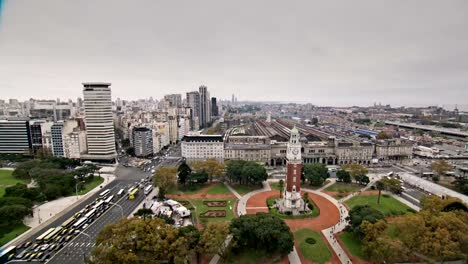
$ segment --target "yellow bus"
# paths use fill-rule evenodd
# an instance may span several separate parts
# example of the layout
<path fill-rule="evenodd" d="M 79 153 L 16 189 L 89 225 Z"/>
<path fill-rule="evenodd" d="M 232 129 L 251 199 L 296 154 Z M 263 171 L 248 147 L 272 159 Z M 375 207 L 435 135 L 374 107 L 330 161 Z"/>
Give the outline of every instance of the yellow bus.
<path fill-rule="evenodd" d="M 72 225 L 75 221 L 76 220 L 75 217 L 71 217 L 63 223 L 62 224 L 61 226 L 65 228 L 67 228 Z"/>
<path fill-rule="evenodd" d="M 49 229 L 38 237 L 35 239 L 39 242 L 43 242 L 44 238 L 49 235 L 49 234 L 55 230 L 55 228 L 51 228 Z"/>
<path fill-rule="evenodd" d="M 63 227 L 59 226 L 61 227 L 57 227 L 50 233 L 44 238 L 44 242 L 48 242 L 57 236 L 62 231 Z"/>
<path fill-rule="evenodd" d="M 130 200 L 135 198 L 135 197 L 137 194 L 139 190 L 139 188 L 137 187 L 133 188 L 129 193 L 129 198 Z"/>

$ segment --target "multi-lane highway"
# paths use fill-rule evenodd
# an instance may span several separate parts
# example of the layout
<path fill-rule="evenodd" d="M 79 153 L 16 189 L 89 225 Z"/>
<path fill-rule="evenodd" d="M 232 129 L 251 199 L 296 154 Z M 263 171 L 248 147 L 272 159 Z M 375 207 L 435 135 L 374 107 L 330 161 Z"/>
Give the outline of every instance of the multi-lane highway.
<path fill-rule="evenodd" d="M 84 262 L 85 255 L 89 255 L 94 245 L 98 233 L 103 227 L 111 223 L 115 223 L 123 217 L 127 217 L 144 199 L 143 191 L 141 190 L 139 195 L 133 200 L 128 200 L 126 195 L 122 196 L 114 203 L 118 205 L 111 205 L 111 208 L 104 213 L 92 223 L 89 227 L 85 229 L 72 240 L 65 245 L 57 254 L 52 257 L 48 263 L 55 264 L 65 263 L 72 264 L 78 264 Z M 126 191 L 133 186 L 133 181 L 126 187 L 124 181 L 115 186 L 119 188 L 125 188 Z M 119 191 L 117 190 L 113 192 L 114 195 Z"/>
<path fill-rule="evenodd" d="M 134 210 L 145 198 L 142 189 L 139 194 L 134 200 L 127 199 L 127 194 L 117 198 L 117 193 L 121 189 L 127 190 L 138 182 L 151 176 L 151 172 L 142 170 L 138 168 L 118 166 L 115 172 L 116 179 L 97 192 L 73 207 L 71 210 L 65 213 L 50 223 L 42 227 L 32 235 L 22 240 L 15 244 L 17 246 L 25 243 L 29 240 L 33 245 L 39 236 L 51 228 L 59 227 L 63 223 L 97 199 L 102 191 L 109 189 L 114 196 L 113 203 L 109 204 L 110 208 L 105 211 L 91 222 L 88 227 L 84 229 L 80 229 L 81 232 L 68 241 L 61 242 L 62 249 L 55 251 L 45 251 L 44 253 L 51 256 L 47 262 L 50 263 L 84 263 L 84 257 L 89 255 L 94 245 L 96 237 L 100 230 L 108 224 L 116 222 L 123 217 L 128 217 Z M 152 162 L 155 169 L 165 166 L 177 166 L 180 160 L 180 149 L 176 146 L 165 152 L 169 155 L 164 155 L 159 159 Z M 35 258 L 29 262 L 22 259 L 10 263 L 38 263 Z M 21 254 L 22 249 L 19 249 L 17 254 Z M 30 245 L 27 249 L 30 250 Z"/>

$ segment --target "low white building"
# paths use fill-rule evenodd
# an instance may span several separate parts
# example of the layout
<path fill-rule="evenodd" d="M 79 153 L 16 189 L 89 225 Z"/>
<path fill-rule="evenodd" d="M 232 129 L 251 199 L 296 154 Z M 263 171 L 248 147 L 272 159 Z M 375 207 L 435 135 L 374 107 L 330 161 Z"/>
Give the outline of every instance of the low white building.
<path fill-rule="evenodd" d="M 181 145 L 182 152 L 182 156 L 188 160 L 204 160 L 212 158 L 222 161 L 224 160 L 224 144 L 222 135 L 188 135 L 183 137 Z"/>

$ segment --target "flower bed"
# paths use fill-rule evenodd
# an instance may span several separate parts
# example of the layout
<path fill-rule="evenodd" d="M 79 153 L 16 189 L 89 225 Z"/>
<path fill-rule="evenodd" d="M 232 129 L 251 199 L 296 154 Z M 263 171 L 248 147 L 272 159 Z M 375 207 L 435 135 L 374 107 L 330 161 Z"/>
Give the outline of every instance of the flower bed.
<path fill-rule="evenodd" d="M 225 217 L 226 215 L 226 211 L 224 210 L 209 210 L 202 214 L 200 214 L 200 217 Z"/>
<path fill-rule="evenodd" d="M 204 201 L 203 203 L 209 207 L 225 207 L 227 204 L 227 202 L 225 201 Z"/>

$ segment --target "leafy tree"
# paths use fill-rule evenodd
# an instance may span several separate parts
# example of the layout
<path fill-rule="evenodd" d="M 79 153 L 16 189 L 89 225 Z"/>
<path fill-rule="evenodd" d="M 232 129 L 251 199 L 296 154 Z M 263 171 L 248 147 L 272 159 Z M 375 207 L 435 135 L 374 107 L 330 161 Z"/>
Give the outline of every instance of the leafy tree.
<path fill-rule="evenodd" d="M 388 139 L 392 137 L 388 134 L 388 133 L 384 131 L 380 131 L 377 135 L 376 138 L 379 139 Z"/>
<path fill-rule="evenodd" d="M 134 216 L 142 216 L 145 220 L 147 216 L 152 216 L 154 213 L 151 209 L 147 208 L 142 208 L 140 209 L 136 212 L 135 212 Z"/>
<path fill-rule="evenodd" d="M 191 173 L 192 172 L 190 167 L 187 165 L 185 161 L 180 165 L 179 164 L 178 171 L 178 179 L 179 183 L 185 184 L 187 181 Z"/>
<path fill-rule="evenodd" d="M 226 172 L 227 176 L 231 182 L 237 182 L 240 184 L 258 184 L 267 179 L 268 175 L 265 169 L 262 165 L 257 164 L 256 162 L 250 161 L 234 160 L 236 161 L 228 161 L 226 168 Z"/>
<path fill-rule="evenodd" d="M 352 177 L 357 181 L 355 182 L 360 182 L 360 181 L 362 177 L 363 176 L 367 175 L 368 171 L 368 170 L 364 165 L 358 164 L 345 164 L 347 165 L 343 165 L 342 168 L 348 171 Z"/>
<path fill-rule="evenodd" d="M 306 209 L 307 204 L 308 206 L 309 200 L 309 194 L 306 192 L 304 192 L 303 197 L 304 202 L 304 206 L 303 210 L 305 211 Z"/>
<path fill-rule="evenodd" d="M 311 185 L 316 186 L 321 186 L 324 182 L 329 176 L 327 167 L 323 164 L 319 163 L 313 163 L 309 164 L 305 164 L 304 167 L 304 174 L 305 178 L 309 181 Z"/>
<path fill-rule="evenodd" d="M 189 182 L 192 186 L 193 183 L 202 184 L 203 184 L 207 182 L 209 178 L 208 173 L 204 171 L 199 171 L 201 172 L 193 172 L 189 177 Z"/>
<path fill-rule="evenodd" d="M 367 257 L 369 259 L 378 263 L 386 263 L 384 262 L 394 263 L 406 257 L 407 253 L 403 244 L 401 241 L 391 239 L 385 232 L 386 227 L 387 229 L 387 224 L 384 220 L 380 220 L 373 224 L 367 221 L 363 221 L 361 225 L 361 229 L 365 235 L 363 241 L 363 252 Z"/>
<path fill-rule="evenodd" d="M 165 261 L 172 263 L 187 263 L 191 254 L 187 240 L 179 230 L 171 226 L 166 224 L 158 218 L 148 219 L 130 218 L 132 219 L 122 219 L 117 223 L 106 226 L 99 233 L 96 240 L 96 246 L 93 250 L 87 263 L 159 263 Z"/>
<path fill-rule="evenodd" d="M 215 159 L 208 159 L 205 161 L 196 161 L 192 163 L 191 164 L 192 167 L 194 171 L 198 172 L 205 171 L 208 175 L 211 183 L 213 179 L 213 178 L 222 176 L 224 172 L 224 164 L 220 162 Z"/>
<path fill-rule="evenodd" d="M 28 188 L 26 184 L 17 183 L 17 184 L 6 188 L 5 191 L 4 197 L 21 197 L 27 199 L 31 201 L 40 201 L 41 197 L 40 192 L 38 188 Z"/>
<path fill-rule="evenodd" d="M 227 249 L 224 243 L 229 233 L 229 223 L 209 223 L 205 228 L 201 234 L 199 242 L 199 249 L 202 254 L 208 255 L 212 255 L 219 254 L 223 258 L 225 257 Z"/>
<path fill-rule="evenodd" d="M 440 177 L 440 176 L 444 176 L 452 167 L 446 160 L 440 160 L 432 162 L 431 167 L 434 172 Z M 437 179 L 436 181 L 438 181 Z"/>
<path fill-rule="evenodd" d="M 22 223 L 23 218 L 29 215 L 30 217 L 33 214 L 32 209 L 20 204 L 14 204 L 12 205 L 7 205 L 0 207 L 0 229 L 2 229 L 9 226 L 14 225 L 21 223 Z"/>
<path fill-rule="evenodd" d="M 452 183 L 453 184 L 454 184 L 456 190 L 461 193 L 465 195 L 468 195 L 468 179 L 460 178 L 459 178 Z"/>
<path fill-rule="evenodd" d="M 281 180 L 279 180 L 278 185 L 280 194 L 280 198 L 282 198 L 283 193 L 284 189 L 284 182 L 281 178 Z"/>
<path fill-rule="evenodd" d="M 340 169 L 336 174 L 337 175 L 337 179 L 342 182 L 347 183 L 351 183 L 352 180 L 351 179 L 350 173 L 348 171 Z"/>
<path fill-rule="evenodd" d="M 437 182 L 441 181 L 440 180 L 440 176 L 438 175 L 433 175 L 432 177 L 432 181 Z"/>
<path fill-rule="evenodd" d="M 357 205 L 352 208 L 349 212 L 349 216 L 346 218 L 349 222 L 348 230 L 355 233 L 358 237 L 362 238 L 364 235 L 361 229 L 361 225 L 363 221 L 367 221 L 371 223 L 376 223 L 376 222 L 385 218 L 383 214 L 379 211 L 373 208 L 368 205 Z"/>
<path fill-rule="evenodd" d="M 135 149 L 134 147 L 130 147 L 126 149 L 126 154 L 130 156 L 134 156 L 135 154 Z"/>
<path fill-rule="evenodd" d="M 362 176 L 360 179 L 360 184 L 365 185 L 366 185 L 370 183 L 370 180 L 368 176 Z"/>
<path fill-rule="evenodd" d="M 0 207 L 11 205 L 21 205 L 26 207 L 27 208 L 32 209 L 33 204 L 31 200 L 21 197 L 9 197 L 3 196 L 5 197 L 0 197 Z"/>
<path fill-rule="evenodd" d="M 382 180 L 380 180 L 376 182 L 376 188 L 379 192 L 378 193 L 378 199 L 377 203 L 380 204 L 381 192 L 381 191 L 385 189 L 385 182 Z"/>
<path fill-rule="evenodd" d="M 165 195 L 169 189 L 176 185 L 176 180 L 177 168 L 175 167 L 163 167 L 158 169 L 155 173 L 153 177 L 153 184 L 160 189 L 159 190 L 158 196 L 162 198 L 166 196 Z"/>
<path fill-rule="evenodd" d="M 275 215 L 263 213 L 259 213 L 255 215 L 243 215 L 233 220 L 230 225 L 230 230 L 233 236 L 233 239 L 235 243 L 235 247 L 241 250 L 244 249 L 253 249 L 260 251 L 268 252 L 268 254 L 274 254 L 278 253 L 282 255 L 285 255 L 292 251 L 294 246 L 294 238 L 292 233 L 284 221 Z M 276 241 L 273 243 L 270 241 Z"/>

